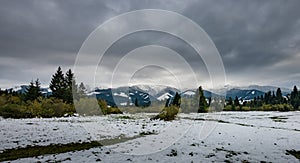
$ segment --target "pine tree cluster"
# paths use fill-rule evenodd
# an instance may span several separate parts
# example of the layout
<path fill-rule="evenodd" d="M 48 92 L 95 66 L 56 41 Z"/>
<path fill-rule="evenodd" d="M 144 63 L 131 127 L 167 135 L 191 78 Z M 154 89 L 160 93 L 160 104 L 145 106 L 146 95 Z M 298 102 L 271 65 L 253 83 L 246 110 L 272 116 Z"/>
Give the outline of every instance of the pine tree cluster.
<path fill-rule="evenodd" d="M 298 110 L 300 105 L 300 93 L 295 85 L 293 90 L 290 95 L 284 96 L 283 97 L 282 92 L 280 88 L 276 89 L 276 94 L 273 90 L 273 92 L 269 91 L 265 93 L 266 94 L 260 96 L 254 97 L 254 99 L 249 101 L 245 101 L 236 97 L 235 97 L 234 101 L 230 96 L 226 102 L 226 106 L 231 106 L 229 107 L 225 107 L 225 110 L 271 110 L 287 111 L 292 110 Z"/>

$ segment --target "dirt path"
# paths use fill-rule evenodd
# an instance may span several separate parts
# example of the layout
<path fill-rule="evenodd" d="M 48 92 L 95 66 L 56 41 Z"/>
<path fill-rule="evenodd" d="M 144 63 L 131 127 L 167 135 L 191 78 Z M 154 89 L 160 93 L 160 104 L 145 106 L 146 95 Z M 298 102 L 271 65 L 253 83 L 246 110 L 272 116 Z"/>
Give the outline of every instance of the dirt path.
<path fill-rule="evenodd" d="M 29 146 L 20 148 L 10 149 L 5 150 L 1 153 L 0 151 L 0 161 L 9 161 L 18 159 L 23 158 L 31 157 L 35 157 L 48 154 L 57 154 L 76 151 L 85 150 L 87 150 L 93 148 L 116 144 L 124 142 L 142 137 L 144 135 L 136 135 L 138 136 L 130 137 L 120 137 L 112 139 L 106 139 L 98 141 L 85 142 L 79 143 L 74 143 L 74 142 L 66 144 L 53 144 L 45 146 Z"/>

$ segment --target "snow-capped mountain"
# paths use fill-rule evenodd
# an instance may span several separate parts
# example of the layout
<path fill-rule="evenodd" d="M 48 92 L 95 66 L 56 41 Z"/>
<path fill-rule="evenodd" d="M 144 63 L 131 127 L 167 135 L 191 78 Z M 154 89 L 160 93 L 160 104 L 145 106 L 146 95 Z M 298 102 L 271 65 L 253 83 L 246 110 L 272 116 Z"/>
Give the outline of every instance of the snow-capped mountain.
<path fill-rule="evenodd" d="M 254 99 L 254 97 L 260 96 L 265 94 L 266 93 L 255 89 L 245 90 L 238 89 L 234 88 L 235 89 L 231 89 L 226 92 L 226 98 L 228 99 L 230 96 L 233 100 L 236 97 L 238 97 L 238 99 L 249 100 Z"/>
<path fill-rule="evenodd" d="M 137 102 L 142 106 L 147 106 L 153 101 L 164 101 L 174 96 L 178 92 L 182 97 L 187 98 L 192 98 L 195 94 L 197 89 L 191 89 L 183 91 L 182 92 L 175 88 L 169 86 L 165 86 L 159 85 L 160 86 L 140 85 L 135 85 L 130 87 L 122 87 L 111 89 L 99 89 L 94 91 L 91 95 L 95 95 L 97 98 L 101 98 L 106 100 L 110 105 L 120 104 L 124 104 L 124 106 L 127 101 L 127 105 L 133 105 Z M 238 97 L 239 99 L 248 100 L 254 99 L 254 97 L 264 95 L 265 92 L 259 90 L 253 89 L 248 89 L 248 90 L 234 88 L 226 91 L 226 98 L 228 99 L 229 97 L 233 98 Z M 207 90 L 203 90 L 204 96 L 208 98 L 211 97 L 219 97 L 220 95 Z"/>
<path fill-rule="evenodd" d="M 150 95 L 146 92 L 140 90 L 135 87 L 118 87 L 118 88 L 98 89 L 95 90 L 88 93 L 88 96 L 93 96 L 99 99 L 103 99 L 111 106 L 131 106 L 136 105 L 146 107 L 144 106 L 148 106 L 152 103 L 150 102 L 157 99 Z"/>
<path fill-rule="evenodd" d="M 26 93 L 27 89 L 29 86 L 27 85 L 22 85 L 18 86 L 15 86 L 12 88 L 7 89 L 10 91 L 12 91 L 23 94 Z M 40 88 L 42 95 L 47 96 L 51 95 L 52 93 L 52 91 L 48 88 Z"/>
<path fill-rule="evenodd" d="M 161 92 L 169 86 L 159 85 L 134 85 L 130 87 L 144 91 L 153 96 L 155 96 Z"/>
<path fill-rule="evenodd" d="M 13 88 L 7 89 L 9 90 L 20 93 L 25 93 L 28 87 L 27 85 L 22 85 L 20 86 L 14 86 Z"/>
<path fill-rule="evenodd" d="M 146 92 L 149 91 L 152 93 L 148 93 L 157 99 L 157 100 L 162 101 L 174 96 L 176 93 L 177 91 L 182 97 L 189 98 L 190 98 L 194 96 L 196 92 L 197 89 L 189 89 L 184 91 L 180 91 L 179 89 L 173 87 L 167 86 L 158 85 L 160 86 L 154 86 L 153 89 L 151 84 L 151 86 L 147 85 L 138 85 L 134 87 L 137 88 Z M 204 95 L 205 97 L 220 96 L 216 94 L 206 90 L 203 90 Z"/>
<path fill-rule="evenodd" d="M 168 93 L 165 93 L 158 97 L 156 98 L 160 101 L 163 101 L 168 99 L 172 97 L 173 97 L 175 96 L 171 94 L 167 92 Z"/>
<path fill-rule="evenodd" d="M 287 88 L 283 87 L 269 86 L 252 85 L 246 86 L 242 86 L 244 87 L 238 86 L 227 85 L 223 88 L 219 89 L 213 89 L 212 91 L 216 93 L 217 92 L 222 90 L 223 92 L 224 90 L 228 91 L 232 89 L 249 90 L 256 90 L 260 91 L 265 92 L 265 93 L 269 91 L 274 92 L 272 91 L 276 92 L 277 89 L 280 88 L 284 96 L 285 95 L 291 93 L 292 89 Z"/>
<path fill-rule="evenodd" d="M 196 94 L 196 90 L 198 89 L 191 90 L 190 88 L 189 90 L 183 91 L 181 94 L 182 97 L 188 97 L 186 98 L 190 97 L 192 97 Z M 206 98 L 213 97 L 218 97 L 221 95 L 219 95 L 207 90 L 203 90 L 203 93 Z"/>
<path fill-rule="evenodd" d="M 181 91 L 176 88 L 172 87 L 163 85 L 135 85 L 131 87 L 139 90 L 140 90 L 144 92 L 146 92 L 150 95 L 156 98 L 157 100 L 160 96 L 161 97 L 167 94 L 174 96 L 176 92 L 180 92 Z"/>
<path fill-rule="evenodd" d="M 177 91 L 182 97 L 187 98 L 192 98 L 195 94 L 197 89 L 190 89 L 183 91 L 181 91 L 176 88 L 168 86 L 160 85 L 135 85 L 131 86 L 127 86 L 115 88 L 111 89 L 111 88 L 106 89 L 102 88 L 96 88 L 92 91 L 87 92 L 87 95 L 91 97 L 92 96 L 106 100 L 107 103 L 112 106 L 117 105 L 123 105 L 130 106 L 135 105 L 144 106 L 148 106 L 154 101 L 164 101 L 171 97 L 174 97 Z M 276 91 L 278 87 L 270 86 L 265 86 L 252 85 L 245 87 L 238 87 L 228 86 L 219 90 L 215 89 L 210 91 L 206 90 L 203 90 L 204 96 L 208 98 L 213 96 L 216 97 L 220 96 L 218 92 L 226 91 L 226 98 L 232 97 L 233 98 L 238 97 L 239 99 L 250 100 L 255 97 L 263 95 L 269 91 Z M 15 91 L 19 93 L 25 93 L 28 86 L 26 85 L 20 85 L 7 90 Z M 43 95 L 47 96 L 53 94 L 49 88 L 41 88 Z M 281 88 L 283 96 L 290 94 L 291 90 L 286 88 Z"/>
<path fill-rule="evenodd" d="M 187 90 L 183 92 L 182 95 L 190 96 L 194 96 L 196 92 L 192 90 Z"/>
<path fill-rule="evenodd" d="M 252 90 L 259 91 L 254 94 L 262 94 L 261 92 L 265 93 L 269 91 L 274 92 L 272 91 L 276 92 L 276 91 L 279 87 L 273 86 L 269 86 L 251 85 L 242 87 L 229 85 L 227 85 L 223 88 L 217 89 L 212 89 L 211 91 L 217 94 L 220 92 L 226 92 L 227 96 L 226 94 L 227 97 L 236 95 L 241 94 L 239 95 L 244 94 L 243 96 L 246 97 L 245 93 L 246 94 L 248 94 L 247 92 Z M 288 88 L 280 87 L 283 95 L 286 96 L 286 95 L 291 93 L 292 90 Z"/>
<path fill-rule="evenodd" d="M 240 87 L 240 89 L 246 90 L 253 89 L 258 90 L 263 92 L 267 92 L 269 91 L 274 92 L 272 91 L 276 92 L 276 90 L 280 87 L 270 86 L 264 86 L 254 85 L 250 85 L 246 87 Z M 281 90 L 283 95 L 287 95 L 287 94 L 291 93 L 292 90 L 287 88 L 281 87 L 280 88 Z"/>

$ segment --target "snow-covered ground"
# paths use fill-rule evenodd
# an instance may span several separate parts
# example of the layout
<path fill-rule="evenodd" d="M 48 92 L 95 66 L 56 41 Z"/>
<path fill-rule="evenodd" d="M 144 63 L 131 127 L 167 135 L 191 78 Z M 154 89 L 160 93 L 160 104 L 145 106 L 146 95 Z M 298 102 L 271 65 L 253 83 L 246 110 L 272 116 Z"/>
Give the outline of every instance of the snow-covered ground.
<path fill-rule="evenodd" d="M 0 119 L 0 152 L 7 149 L 22 147 L 29 145 L 38 145 L 65 144 L 73 142 L 87 142 L 95 140 L 106 140 L 116 138 L 132 137 L 140 135 L 145 135 L 119 143 L 91 149 L 73 152 L 61 153 L 31 158 L 24 158 L 12 161 L 13 162 L 61 161 L 72 162 L 94 162 L 98 161 L 109 162 L 210 162 L 223 162 L 227 160 L 231 162 L 240 162 L 244 161 L 255 162 L 265 161 L 268 162 L 300 162 L 294 156 L 286 154 L 286 150 L 300 150 L 300 112 L 219 112 L 221 113 L 197 114 L 180 114 L 176 120 L 171 122 L 157 121 L 150 121 L 151 114 L 119 115 L 106 116 L 57 118 L 43 119 Z"/>

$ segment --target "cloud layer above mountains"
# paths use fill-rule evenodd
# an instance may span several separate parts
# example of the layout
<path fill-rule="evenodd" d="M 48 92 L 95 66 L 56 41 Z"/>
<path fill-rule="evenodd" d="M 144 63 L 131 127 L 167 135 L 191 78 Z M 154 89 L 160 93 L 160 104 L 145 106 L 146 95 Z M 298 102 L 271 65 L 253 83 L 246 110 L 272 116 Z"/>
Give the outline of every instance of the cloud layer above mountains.
<path fill-rule="evenodd" d="M 73 0 L 52 0 L 48 1 L 30 0 L 26 1 L 16 0 L 2 0 L 0 8 L 0 87 L 3 88 L 21 84 L 28 84 L 32 79 L 39 78 L 43 85 L 48 85 L 51 76 L 59 65 L 65 69 L 74 67 L 76 56 L 82 44 L 93 30 L 110 18 L 129 11 L 143 9 L 161 9 L 173 11 L 183 15 L 200 25 L 207 33 L 215 44 L 223 60 L 227 77 L 227 83 L 234 85 L 248 85 L 252 84 L 273 85 L 288 87 L 299 85 L 300 77 L 300 19 L 299 0 L 274 1 L 270 0 L 263 1 L 259 0 L 246 1 L 230 0 L 225 1 L 213 0 L 197 0 L 183 1 L 179 0 L 127 1 L 118 0 L 114 1 L 105 1 L 89 0 L 85 1 Z M 203 85 L 209 86 L 209 75 L 203 62 L 189 45 L 177 38 L 164 33 L 145 31 L 125 36 L 108 49 L 105 55 L 105 64 L 101 65 L 109 70 L 106 72 L 111 73 L 110 65 L 117 62 L 117 59 L 132 50 L 141 46 L 154 44 L 168 47 L 180 54 L 201 74 Z M 183 75 L 183 78 L 189 79 L 189 74 Z M 179 27 L 174 24 L 174 30 Z M 144 75 L 134 75 L 142 78 Z M 124 69 L 124 75 L 128 72 Z M 150 75 L 151 75 L 151 71 L 147 71 Z M 115 83 L 121 85 L 124 83 Z"/>

